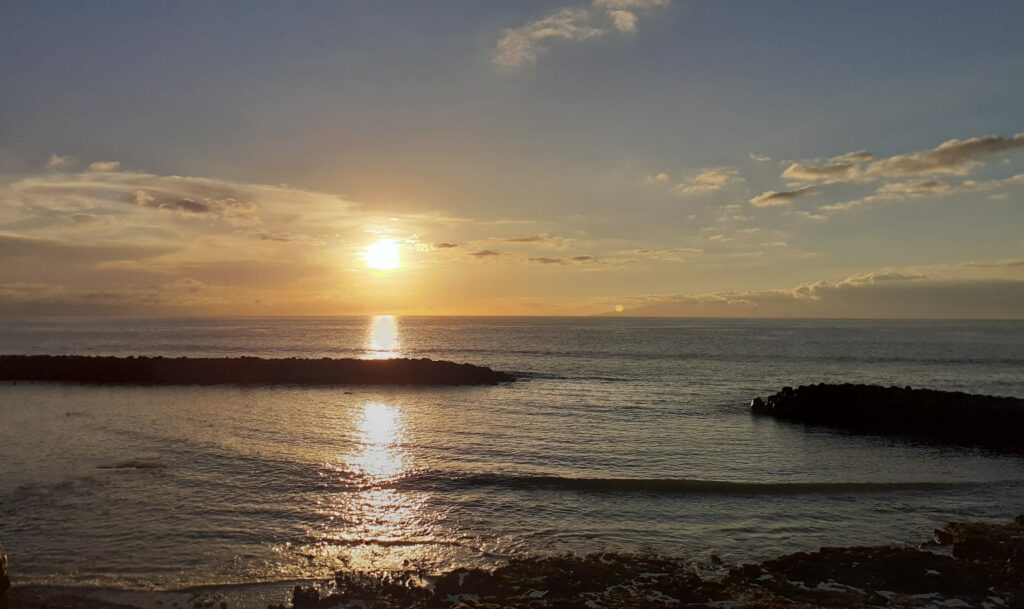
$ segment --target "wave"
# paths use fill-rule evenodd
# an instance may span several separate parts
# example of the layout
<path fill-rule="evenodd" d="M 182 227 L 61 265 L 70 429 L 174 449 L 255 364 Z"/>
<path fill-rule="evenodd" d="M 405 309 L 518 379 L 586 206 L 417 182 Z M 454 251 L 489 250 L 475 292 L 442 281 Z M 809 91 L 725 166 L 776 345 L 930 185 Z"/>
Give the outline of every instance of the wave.
<path fill-rule="evenodd" d="M 995 484 L 1024 484 L 1024 481 L 972 482 L 873 482 L 743 482 L 671 478 L 597 478 L 530 475 L 525 476 L 483 473 L 465 474 L 451 474 L 427 471 L 418 473 L 387 483 L 382 486 L 428 490 L 450 489 L 495 488 L 532 491 L 568 491 L 606 493 L 704 494 L 739 495 L 851 494 L 866 493 L 885 493 L 911 491 L 932 491 L 970 488 Z"/>
<path fill-rule="evenodd" d="M 572 375 L 558 374 L 546 372 L 524 371 L 509 371 L 509 373 L 517 378 L 517 380 L 528 379 L 555 380 L 570 380 L 577 381 L 582 380 L 589 381 L 612 382 L 628 382 L 634 379 L 619 377 L 592 375 Z"/>
<path fill-rule="evenodd" d="M 113 463 L 96 465 L 97 469 L 123 469 L 146 470 L 166 469 L 168 465 L 158 460 L 137 459 Z"/>

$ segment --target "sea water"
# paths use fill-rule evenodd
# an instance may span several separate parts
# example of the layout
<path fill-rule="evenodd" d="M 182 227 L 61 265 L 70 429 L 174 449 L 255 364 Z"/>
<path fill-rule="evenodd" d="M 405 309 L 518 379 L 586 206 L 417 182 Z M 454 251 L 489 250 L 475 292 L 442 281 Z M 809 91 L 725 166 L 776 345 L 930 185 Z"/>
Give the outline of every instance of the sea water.
<path fill-rule="evenodd" d="M 789 386 L 819 382 L 865 382 L 1024 397 L 1024 322 L 699 320 L 598 318 L 441 318 L 380 316 L 371 318 L 36 321 L 0 322 L 0 353 L 276 357 L 426 357 L 485 365 L 516 373 L 520 381 L 500 386 L 449 388 L 323 387 L 146 387 L 11 383 L 0 385 L 0 534 L 18 583 L 151 590 L 327 577 L 338 569 L 388 570 L 408 566 L 438 571 L 458 566 L 493 565 L 512 556 L 537 553 L 650 550 L 700 558 L 713 553 L 732 563 L 832 545 L 921 541 L 933 527 L 950 520 L 1007 519 L 1024 511 L 1024 459 L 976 449 L 865 435 L 753 417 L 744 410 L 750 399 Z"/>

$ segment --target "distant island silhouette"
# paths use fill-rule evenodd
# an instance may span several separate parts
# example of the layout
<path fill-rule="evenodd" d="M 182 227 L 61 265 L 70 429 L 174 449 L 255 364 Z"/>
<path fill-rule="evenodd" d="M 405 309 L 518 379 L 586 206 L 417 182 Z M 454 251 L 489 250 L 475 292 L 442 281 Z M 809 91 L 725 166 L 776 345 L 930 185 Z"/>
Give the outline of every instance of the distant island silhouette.
<path fill-rule="evenodd" d="M 0 355 L 0 381 L 35 381 L 89 384 L 172 385 L 402 385 L 429 386 L 492 385 L 516 380 L 512 375 L 483 366 L 430 359 L 390 359 L 374 360 L 325 358 L 321 359 L 239 357 L 235 358 L 165 357 L 131 356 L 125 357 L 66 355 Z"/>

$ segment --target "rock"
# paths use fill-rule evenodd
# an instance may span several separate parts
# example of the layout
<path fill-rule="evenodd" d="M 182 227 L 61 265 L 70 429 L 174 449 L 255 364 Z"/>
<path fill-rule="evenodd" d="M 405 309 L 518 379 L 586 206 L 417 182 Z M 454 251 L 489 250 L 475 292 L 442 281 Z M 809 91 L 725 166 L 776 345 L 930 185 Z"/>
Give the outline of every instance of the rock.
<path fill-rule="evenodd" d="M 4 596 L 6 592 L 11 586 L 8 571 L 8 562 L 7 557 L 3 552 L 3 547 L 0 545 L 0 597 Z"/>
<path fill-rule="evenodd" d="M 934 529 L 933 534 L 935 543 L 939 545 L 948 545 L 953 543 L 954 539 L 953 535 L 945 531 L 938 529 Z"/>
<path fill-rule="evenodd" d="M 313 587 L 305 588 L 296 585 L 293 591 L 292 603 L 294 609 L 315 609 L 318 607 L 320 600 L 319 592 Z"/>
<path fill-rule="evenodd" d="M 753 398 L 750 408 L 751 413 L 813 424 L 828 425 L 859 432 L 912 436 L 952 443 L 981 446 L 1014 452 L 1024 452 L 1024 434 L 1018 433 L 1024 426 L 1024 399 L 921 389 L 850 384 L 816 384 L 794 388 L 787 387 L 765 399 Z"/>
<path fill-rule="evenodd" d="M 758 414 L 766 413 L 766 405 L 764 401 L 759 397 L 755 397 L 751 402 L 749 408 L 750 412 Z"/>

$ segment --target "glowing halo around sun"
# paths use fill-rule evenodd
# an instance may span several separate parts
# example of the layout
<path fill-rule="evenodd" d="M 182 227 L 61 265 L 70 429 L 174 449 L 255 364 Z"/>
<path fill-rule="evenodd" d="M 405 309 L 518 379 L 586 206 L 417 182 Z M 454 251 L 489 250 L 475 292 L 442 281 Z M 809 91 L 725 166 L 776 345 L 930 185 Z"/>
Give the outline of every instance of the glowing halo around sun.
<path fill-rule="evenodd" d="M 382 238 L 377 242 L 370 245 L 363 251 L 363 257 L 366 265 L 370 268 L 376 270 L 392 270 L 397 268 L 401 265 L 400 250 L 400 245 L 392 239 Z"/>

